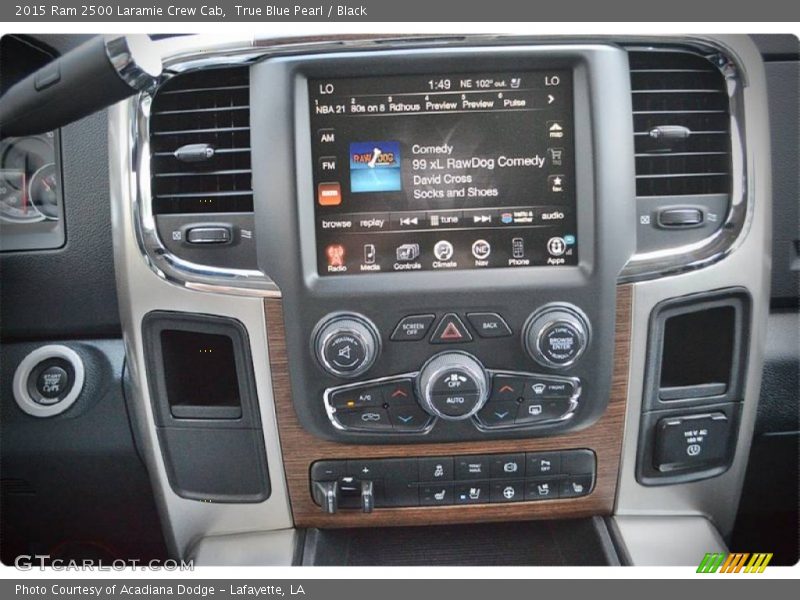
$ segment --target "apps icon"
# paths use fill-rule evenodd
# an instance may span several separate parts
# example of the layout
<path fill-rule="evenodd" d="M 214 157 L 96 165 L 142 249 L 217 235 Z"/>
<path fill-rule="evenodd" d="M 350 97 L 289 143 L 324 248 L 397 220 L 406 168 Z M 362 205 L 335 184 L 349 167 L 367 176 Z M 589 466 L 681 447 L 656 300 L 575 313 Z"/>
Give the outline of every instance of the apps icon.
<path fill-rule="evenodd" d="M 472 246 L 472 253 L 475 258 L 479 260 L 485 260 L 490 255 L 491 251 L 491 246 L 488 241 L 481 239 L 474 242 Z"/>
<path fill-rule="evenodd" d="M 454 251 L 453 245 L 449 241 L 441 240 L 435 244 L 434 249 L 434 254 L 436 258 L 440 261 L 446 261 L 451 259 L 453 255 Z"/>
<path fill-rule="evenodd" d="M 565 253 L 566 249 L 566 243 L 564 239 L 560 237 L 553 237 L 548 240 L 547 245 L 548 252 L 553 256 L 561 256 Z"/>
<path fill-rule="evenodd" d="M 409 243 L 398 246 L 396 250 L 396 257 L 397 261 L 408 262 L 415 260 L 419 257 L 420 251 L 419 244 L 414 243 L 414 244 Z"/>
<path fill-rule="evenodd" d="M 344 266 L 345 258 L 345 249 L 343 245 L 339 244 L 331 244 L 326 247 L 325 253 L 330 267 L 340 267 Z"/>

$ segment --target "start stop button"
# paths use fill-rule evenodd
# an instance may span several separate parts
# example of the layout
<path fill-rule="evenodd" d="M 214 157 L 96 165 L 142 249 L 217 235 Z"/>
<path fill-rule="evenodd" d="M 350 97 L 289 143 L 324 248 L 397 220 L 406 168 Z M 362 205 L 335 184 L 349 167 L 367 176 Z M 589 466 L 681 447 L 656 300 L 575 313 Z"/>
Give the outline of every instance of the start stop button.
<path fill-rule="evenodd" d="M 77 352 L 64 345 L 47 345 L 35 349 L 22 360 L 15 371 L 13 383 L 13 391 L 16 402 L 20 409 L 31 416 L 40 417 L 50 417 L 64 412 L 75 402 L 82 391 L 85 373 L 83 362 Z"/>

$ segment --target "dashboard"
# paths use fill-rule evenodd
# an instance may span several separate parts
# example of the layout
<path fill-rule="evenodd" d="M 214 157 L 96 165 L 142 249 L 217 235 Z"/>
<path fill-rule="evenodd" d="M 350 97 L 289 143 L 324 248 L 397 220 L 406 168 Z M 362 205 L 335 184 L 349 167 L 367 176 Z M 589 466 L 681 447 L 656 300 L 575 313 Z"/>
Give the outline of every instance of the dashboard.
<path fill-rule="evenodd" d="M 224 536 L 264 535 L 276 562 L 291 561 L 300 531 L 605 517 L 635 563 L 669 564 L 676 556 L 637 544 L 644 534 L 666 535 L 677 514 L 690 520 L 684 546 L 717 545 L 732 530 L 737 508 L 718 501 L 741 493 L 756 414 L 769 306 L 769 265 L 751 258 L 770 254 L 769 132 L 762 59 L 747 36 L 659 36 L 538 38 L 491 36 L 428 39 L 259 40 L 222 46 L 201 35 L 160 41 L 169 50 L 159 85 L 109 109 L 109 167 L 115 271 L 127 360 L 129 409 L 172 554 L 203 557 Z M 59 223 L 59 132 L 37 138 L 4 141 L 0 219 L 20 227 Z"/>

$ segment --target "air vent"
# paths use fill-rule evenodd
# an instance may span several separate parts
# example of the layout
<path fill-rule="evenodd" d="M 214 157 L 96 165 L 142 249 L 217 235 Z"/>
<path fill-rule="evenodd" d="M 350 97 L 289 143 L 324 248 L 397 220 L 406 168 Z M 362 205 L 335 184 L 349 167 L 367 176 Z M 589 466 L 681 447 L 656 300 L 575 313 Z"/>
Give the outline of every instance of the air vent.
<path fill-rule="evenodd" d="M 726 80 L 714 64 L 701 55 L 682 51 L 629 51 L 635 138 L 637 196 L 679 196 L 709 194 L 731 194 L 730 114 Z"/>
<path fill-rule="evenodd" d="M 202 70 L 174 76 L 158 89 L 151 106 L 150 136 L 153 209 L 156 214 L 214 213 L 252 212 L 253 208 L 251 176 L 249 90 L 249 70 L 245 66 Z"/>

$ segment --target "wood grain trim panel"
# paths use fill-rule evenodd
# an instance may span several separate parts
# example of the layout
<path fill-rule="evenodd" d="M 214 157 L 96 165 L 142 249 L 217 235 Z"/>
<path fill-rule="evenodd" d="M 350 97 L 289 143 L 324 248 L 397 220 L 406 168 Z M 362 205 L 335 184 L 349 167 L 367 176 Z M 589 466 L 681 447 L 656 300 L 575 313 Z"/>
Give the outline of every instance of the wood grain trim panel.
<path fill-rule="evenodd" d="M 606 413 L 594 424 L 583 430 L 547 438 L 404 445 L 361 445 L 336 443 L 313 436 L 300 425 L 293 406 L 287 355 L 282 303 L 281 299 L 266 299 L 265 306 L 271 372 L 280 439 L 293 517 L 296 527 L 340 527 L 416 525 L 563 518 L 610 514 L 614 503 L 620 458 L 626 402 L 630 347 L 632 290 L 628 284 L 617 288 L 616 329 L 611 395 Z M 314 461 L 324 459 L 367 458 L 479 454 L 530 451 L 545 451 L 572 448 L 591 448 L 597 454 L 597 477 L 595 489 L 590 495 L 582 498 L 501 504 L 433 507 L 382 508 L 368 515 L 347 509 L 333 515 L 324 514 L 313 501 L 310 493 L 309 468 Z"/>

